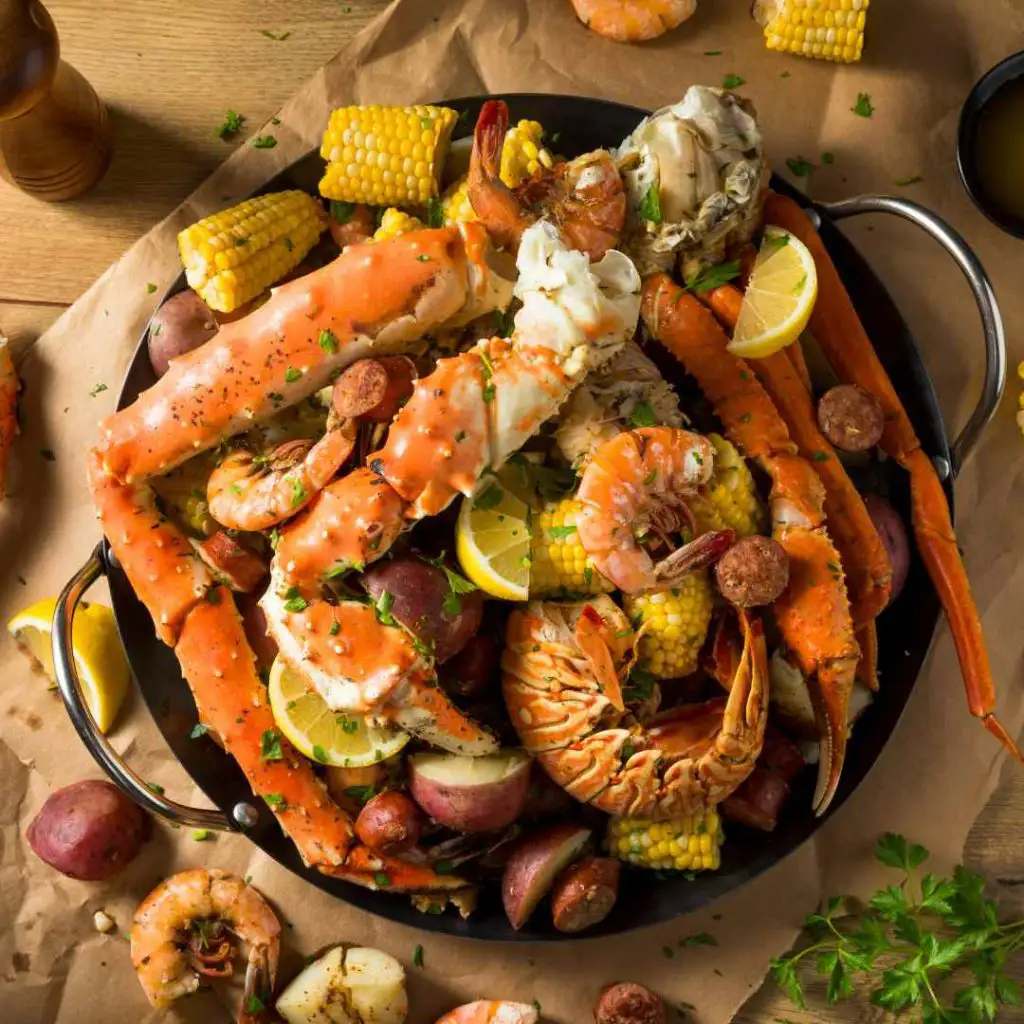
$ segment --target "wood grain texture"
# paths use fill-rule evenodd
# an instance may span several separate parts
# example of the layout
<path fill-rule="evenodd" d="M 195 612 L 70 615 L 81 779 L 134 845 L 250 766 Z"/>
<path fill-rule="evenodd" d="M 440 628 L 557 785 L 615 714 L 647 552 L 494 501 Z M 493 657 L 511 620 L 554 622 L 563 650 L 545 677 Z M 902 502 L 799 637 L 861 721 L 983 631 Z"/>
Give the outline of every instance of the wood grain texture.
<path fill-rule="evenodd" d="M 228 107 L 247 116 L 244 138 L 255 134 L 293 92 L 387 4 L 387 0 L 291 0 L 286 4 L 269 0 L 183 0 L 159 4 L 149 0 L 50 0 L 48 5 L 62 37 L 62 55 L 85 75 L 109 106 L 116 136 L 114 158 L 105 180 L 89 195 L 61 207 L 40 203 L 0 183 L 0 223 L 5 244 L 0 246 L 0 324 L 14 343 L 16 353 L 23 352 L 91 282 L 137 238 L 184 199 L 243 139 L 224 143 L 214 134 Z M 966 864 L 984 873 L 1007 916 L 1024 917 L 1024 775 L 1008 764 L 1000 786 L 973 829 L 963 852 Z M 742 1024 L 878 1021 L 884 1017 L 864 1001 L 829 1009 L 817 992 L 813 1011 L 799 1012 L 768 982 L 735 1018 Z M 292 34 L 280 43 L 261 35 L 261 30 Z M 1000 1020 L 1024 1022 L 1024 1013 L 1007 1013 Z M 936 742 L 936 756 L 956 756 Z M 1024 963 L 1018 962 L 1014 974 L 1024 982 Z"/>

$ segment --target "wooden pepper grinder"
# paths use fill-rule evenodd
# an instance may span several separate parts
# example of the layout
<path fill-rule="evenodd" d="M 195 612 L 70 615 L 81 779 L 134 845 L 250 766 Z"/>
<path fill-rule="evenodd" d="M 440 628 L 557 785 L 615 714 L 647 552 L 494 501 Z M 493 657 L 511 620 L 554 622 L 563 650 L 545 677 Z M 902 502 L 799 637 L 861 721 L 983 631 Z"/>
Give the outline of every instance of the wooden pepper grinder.
<path fill-rule="evenodd" d="M 60 59 L 57 33 L 50 15 L 38 0 L 0 0 L 0 175 L 36 198 L 51 201 L 65 200 L 81 194 L 102 177 L 110 158 L 112 138 L 106 108 L 88 82 L 72 67 Z"/>

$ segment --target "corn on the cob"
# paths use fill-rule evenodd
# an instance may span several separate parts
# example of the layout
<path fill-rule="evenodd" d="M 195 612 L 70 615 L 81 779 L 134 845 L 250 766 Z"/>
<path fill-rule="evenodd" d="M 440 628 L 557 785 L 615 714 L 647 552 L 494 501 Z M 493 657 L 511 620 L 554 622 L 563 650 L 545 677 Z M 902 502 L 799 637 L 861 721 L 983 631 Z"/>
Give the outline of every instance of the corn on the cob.
<path fill-rule="evenodd" d="M 550 596 L 568 592 L 591 595 L 610 592 L 615 588 L 609 581 L 598 573 L 579 540 L 577 529 L 577 518 L 582 509 L 582 504 L 572 498 L 550 503 L 534 515 L 532 526 L 531 555 L 530 596 Z"/>
<path fill-rule="evenodd" d="M 733 529 L 740 537 L 764 532 L 767 524 L 767 512 L 759 497 L 754 480 L 747 464 L 733 445 L 718 434 L 709 434 L 708 438 L 715 448 L 715 460 L 712 478 L 689 503 L 700 533 L 714 530 Z"/>
<path fill-rule="evenodd" d="M 409 232 L 423 229 L 427 226 L 418 218 L 391 206 L 383 213 L 379 226 L 372 237 L 374 242 L 390 238 Z"/>
<path fill-rule="evenodd" d="M 860 60 L 863 47 L 866 15 L 870 0 L 757 0 L 754 7 L 754 15 L 763 28 L 767 49 L 850 64 Z"/>
<path fill-rule="evenodd" d="M 448 108 L 428 106 L 388 107 L 372 105 L 344 107 L 333 111 L 322 142 L 321 156 L 329 162 L 319 187 L 321 194 L 330 199 L 379 205 L 417 206 L 438 197 L 440 178 L 448 150 L 451 133 L 457 118 L 456 112 Z"/>
<path fill-rule="evenodd" d="M 477 218 L 469 198 L 468 175 L 464 175 L 450 185 L 441 198 L 442 210 L 446 224 L 453 225 L 458 223 L 475 221 Z"/>
<path fill-rule="evenodd" d="M 724 837 L 718 812 L 713 808 L 701 814 L 674 818 L 663 822 L 653 822 L 646 819 L 612 819 L 609 823 L 605 843 L 608 852 L 614 857 L 640 867 L 662 870 L 679 870 L 684 871 L 717 870 L 720 866 L 720 848 Z"/>
<path fill-rule="evenodd" d="M 315 244 L 327 224 L 326 215 L 320 203 L 305 192 L 294 190 L 259 196 L 199 221 L 179 233 L 178 244 L 188 283 L 213 310 L 230 312 L 255 297 L 295 268 Z"/>
<path fill-rule="evenodd" d="M 713 594 L 706 571 L 698 571 L 690 574 L 675 588 L 638 595 L 624 595 L 623 608 L 641 634 L 639 649 L 639 666 L 661 679 L 682 677 L 696 671 L 700 650 L 706 638 L 712 614 Z"/>
<path fill-rule="evenodd" d="M 516 186 L 542 168 L 550 169 L 554 162 L 550 152 L 541 145 L 544 131 L 539 122 L 524 119 L 508 130 L 503 146 L 501 159 L 500 176 L 502 182 L 511 188 Z"/>

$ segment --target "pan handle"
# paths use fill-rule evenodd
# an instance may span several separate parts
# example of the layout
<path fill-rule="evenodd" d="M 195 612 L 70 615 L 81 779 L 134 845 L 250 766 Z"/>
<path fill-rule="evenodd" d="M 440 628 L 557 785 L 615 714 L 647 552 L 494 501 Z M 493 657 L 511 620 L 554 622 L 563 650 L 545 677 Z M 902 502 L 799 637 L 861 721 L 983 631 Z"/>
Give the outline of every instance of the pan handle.
<path fill-rule="evenodd" d="M 830 218 L 836 221 L 866 213 L 886 213 L 896 215 L 917 225 L 939 242 L 961 269 L 973 292 L 981 317 L 986 349 L 986 371 L 980 398 L 968 421 L 951 445 L 951 466 L 936 465 L 942 477 L 956 474 L 975 449 L 985 428 L 994 416 L 1005 387 L 1007 360 L 1003 323 L 991 283 L 980 261 L 960 234 L 944 220 L 920 204 L 899 198 L 879 195 L 865 195 L 835 202 L 817 204 Z"/>
<path fill-rule="evenodd" d="M 75 612 L 85 592 L 105 572 L 101 546 L 97 546 L 84 564 L 64 588 L 57 601 L 52 624 L 51 639 L 52 654 L 57 684 L 74 727 L 91 754 L 113 782 L 131 799 L 147 811 L 172 823 L 195 828 L 237 832 L 239 827 L 222 811 L 194 808 L 174 801 L 151 789 L 123 760 L 106 738 L 100 733 L 87 708 L 72 651 L 72 629 Z"/>

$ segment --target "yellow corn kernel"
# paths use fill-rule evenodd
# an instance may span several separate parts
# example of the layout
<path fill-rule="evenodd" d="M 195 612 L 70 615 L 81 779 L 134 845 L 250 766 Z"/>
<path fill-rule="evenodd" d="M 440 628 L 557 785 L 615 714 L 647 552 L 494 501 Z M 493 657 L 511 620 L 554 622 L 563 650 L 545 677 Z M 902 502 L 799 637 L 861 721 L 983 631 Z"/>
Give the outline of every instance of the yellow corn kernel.
<path fill-rule="evenodd" d="M 380 224 L 373 236 L 373 241 L 379 241 L 390 238 L 409 232 L 423 229 L 427 226 L 419 219 L 391 206 L 384 212 L 381 218 Z"/>
<path fill-rule="evenodd" d="M 445 223 L 449 225 L 474 221 L 477 219 L 469 198 L 468 176 L 465 175 L 451 184 L 441 197 L 441 205 Z"/>
<path fill-rule="evenodd" d="M 707 634 L 712 615 L 713 595 L 707 572 L 699 571 L 686 576 L 676 588 L 639 595 L 625 595 L 623 599 L 624 610 L 641 634 L 639 666 L 659 678 L 676 678 L 690 674 L 697 668 L 699 653 Z"/>
<path fill-rule="evenodd" d="M 205 218 L 181 231 L 178 236 L 179 250 L 189 284 L 213 310 L 230 312 L 257 296 L 294 269 L 308 253 L 327 226 L 327 217 L 320 203 L 305 192 L 293 190 L 259 196 Z"/>
<path fill-rule="evenodd" d="M 321 155 L 328 163 L 319 187 L 321 194 L 330 199 L 384 206 L 418 206 L 438 197 L 440 177 L 448 151 L 451 133 L 457 119 L 456 112 L 448 108 L 421 105 L 402 107 L 371 105 L 345 107 L 333 111 L 322 141 Z"/>
<path fill-rule="evenodd" d="M 707 436 L 715 448 L 714 468 L 711 479 L 690 502 L 699 534 L 715 530 L 733 529 L 740 537 L 764 532 L 767 527 L 767 510 L 761 501 L 752 475 L 746 462 L 732 444 L 720 435 L 712 433 Z"/>
<path fill-rule="evenodd" d="M 572 498 L 557 502 L 548 503 L 534 518 L 532 529 L 530 591 L 531 597 L 563 595 L 568 592 L 590 595 L 610 592 L 614 589 L 612 584 L 598 573 L 579 540 L 577 528 L 577 518 L 583 506 Z"/>
<path fill-rule="evenodd" d="M 756 0 L 753 13 L 763 28 L 767 49 L 797 54 L 813 58 L 849 63 L 860 60 L 863 48 L 866 13 L 871 0 Z"/>

